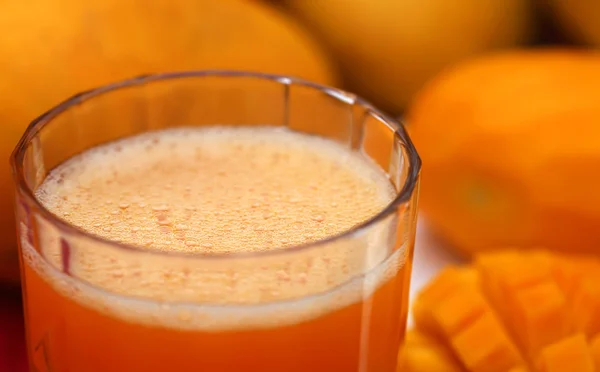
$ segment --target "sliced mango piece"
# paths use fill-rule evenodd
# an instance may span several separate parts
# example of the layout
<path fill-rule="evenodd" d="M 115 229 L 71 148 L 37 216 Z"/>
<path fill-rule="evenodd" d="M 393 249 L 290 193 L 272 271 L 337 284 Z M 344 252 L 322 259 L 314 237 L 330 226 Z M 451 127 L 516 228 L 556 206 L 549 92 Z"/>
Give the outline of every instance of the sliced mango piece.
<path fill-rule="evenodd" d="M 447 348 L 433 338 L 413 330 L 408 332 L 406 337 L 405 346 L 400 352 L 397 372 L 422 372 L 426 371 L 447 372 L 461 372 L 465 371 Z"/>
<path fill-rule="evenodd" d="M 432 311 L 439 302 L 453 295 L 458 288 L 466 287 L 475 288 L 478 280 L 476 270 L 448 266 L 430 283 L 425 287 L 413 303 L 412 312 L 413 319 L 420 329 L 426 329 L 433 333 L 439 333 L 440 331 L 438 324 Z"/>
<path fill-rule="evenodd" d="M 438 303 L 436 307 L 432 308 L 432 313 L 434 320 L 442 331 L 447 337 L 451 337 L 466 328 L 484 313 L 489 307 L 484 298 L 480 293 L 474 292 L 473 288 L 468 286 L 464 286 L 454 291 L 452 296 L 446 298 Z"/>
<path fill-rule="evenodd" d="M 539 372 L 594 372 L 596 371 L 589 347 L 584 334 L 578 334 L 567 338 L 545 348 L 541 353 Z"/>
<path fill-rule="evenodd" d="M 527 258 L 515 250 L 509 249 L 476 256 L 475 265 L 480 275 L 483 291 L 501 317 L 513 336 L 517 336 L 517 341 L 523 348 L 525 341 L 516 335 L 523 325 L 514 323 L 514 309 L 519 307 L 518 302 L 514 295 L 519 290 L 553 279 L 553 266 L 550 256 L 542 252 L 534 251 L 530 252 Z"/>
<path fill-rule="evenodd" d="M 590 351 L 597 371 L 600 371 L 600 334 L 595 337 L 592 340 L 590 344 Z"/>
<path fill-rule="evenodd" d="M 508 372 L 530 372 L 530 371 L 527 367 L 521 366 L 517 367 L 516 367 L 509 370 Z"/>
<path fill-rule="evenodd" d="M 510 333 L 525 355 L 531 360 L 535 358 L 544 346 L 551 344 L 570 334 L 572 328 L 568 319 L 569 309 L 566 297 L 555 279 L 555 261 L 549 254 L 539 251 L 533 251 L 526 254 L 520 254 L 511 250 L 506 252 L 498 252 L 478 257 L 476 265 L 480 271 L 484 291 L 500 315 Z"/>
<path fill-rule="evenodd" d="M 405 358 L 412 358 L 411 372 L 446 371 L 434 368 L 434 361 L 423 362 L 423 368 L 418 368 L 418 360 L 437 357 L 440 346 L 450 358 L 439 357 L 444 366 L 451 360 L 458 370 L 484 372 L 600 372 L 600 258 L 550 253 L 540 250 L 510 250 L 485 253 L 475 259 L 473 263 L 464 267 L 451 267 L 445 270 L 418 295 L 414 304 L 416 330 L 427 340 L 435 340 L 435 345 L 424 341 L 413 354 L 407 349 L 401 354 L 401 364 Z M 435 352 L 426 352 L 426 348 L 433 348 Z M 407 342 L 406 349 L 412 346 Z"/>
<path fill-rule="evenodd" d="M 501 279 L 504 286 L 513 289 L 529 286 L 551 278 L 553 274 L 553 264 L 552 257 L 543 251 L 532 251 L 526 257 L 518 251 L 513 249 L 492 252 L 480 255 L 476 257 L 475 264 L 480 274 L 495 277 Z"/>
<path fill-rule="evenodd" d="M 566 257 L 560 262 L 558 262 L 554 265 L 553 272 L 554 279 L 564 293 L 568 296 L 573 293 L 573 290 L 578 279 L 577 277 L 578 273 L 576 266 L 572 261 Z"/>
<path fill-rule="evenodd" d="M 472 324 L 464 330 L 455 336 L 451 338 L 450 342 L 454 350 L 469 371 L 478 372 L 505 372 L 511 368 L 524 364 L 517 349 L 510 339 L 497 317 L 491 312 L 488 311 L 481 316 Z"/>
<path fill-rule="evenodd" d="M 600 332 L 600 281 L 586 278 L 580 281 L 577 286 L 573 299 L 572 311 L 574 324 L 576 329 L 584 333 L 589 337 L 593 337 Z"/>
<path fill-rule="evenodd" d="M 547 345 L 551 344 L 560 340 L 568 335 L 570 330 L 569 323 L 567 318 L 568 312 L 567 300 L 556 283 L 548 281 L 537 284 L 527 288 L 516 290 L 514 294 L 514 302 L 515 306 L 513 310 L 516 328 L 515 332 L 525 350 L 527 355 L 532 359 Z"/>

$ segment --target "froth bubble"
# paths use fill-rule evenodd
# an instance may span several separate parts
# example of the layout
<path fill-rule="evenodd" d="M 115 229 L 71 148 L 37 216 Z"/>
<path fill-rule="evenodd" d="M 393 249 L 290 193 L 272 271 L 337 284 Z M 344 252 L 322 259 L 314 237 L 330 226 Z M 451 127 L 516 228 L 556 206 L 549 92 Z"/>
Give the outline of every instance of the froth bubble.
<path fill-rule="evenodd" d="M 332 142 L 291 132 L 264 128 L 241 129 L 206 128 L 174 130 L 138 136 L 118 142 L 122 151 L 112 151 L 110 143 L 100 151 L 91 150 L 64 163 L 68 167 L 63 184 L 47 179 L 36 193 L 45 206 L 60 217 L 69 214 L 69 222 L 109 239 L 145 247 L 150 250 L 217 253 L 248 252 L 278 249 L 289 244 L 300 244 L 336 234 L 366 220 L 389 203 L 394 194 L 386 175 L 356 154 L 349 156 L 348 150 Z M 349 278 L 354 269 L 344 263 L 367 253 L 368 244 L 353 253 L 344 247 L 330 251 L 331 262 L 315 258 L 312 264 L 305 258 L 287 265 L 265 266 L 258 276 L 250 277 L 242 271 L 203 279 L 202 272 L 191 267 L 186 271 L 176 271 L 166 279 L 161 275 L 163 262 L 147 263 L 134 281 L 129 267 L 119 267 L 120 263 L 103 264 L 106 260 L 99 251 L 75 255 L 73 265 L 86 265 L 87 280 L 104 289 L 154 298 L 142 305 L 129 301 L 113 301 L 84 289 L 86 304 L 102 303 L 102 310 L 137 321 L 162 322 L 166 325 L 180 327 L 235 327 L 235 322 L 264 324 L 293 322 L 342 305 L 336 298 L 352 303 L 364 296 L 364 283 L 342 295 L 324 298 L 319 304 L 298 301 L 280 311 L 257 310 L 249 315 L 246 307 L 243 317 L 225 316 L 216 311 L 203 312 L 197 308 L 151 306 L 173 296 L 187 303 L 202 300 L 206 302 L 217 301 L 251 302 L 261 300 L 279 300 L 295 292 L 300 299 L 306 293 L 320 293 L 330 288 L 333 278 Z M 352 190 L 352 202 L 348 201 L 348 194 L 338 190 Z M 203 156 L 193 157 L 196 147 Z M 153 146 L 151 152 L 143 151 L 148 144 Z M 66 195 L 73 196 L 66 201 L 59 198 Z M 197 322 L 209 316 L 211 322 Z M 274 157 L 279 160 L 275 163 L 267 160 Z"/>

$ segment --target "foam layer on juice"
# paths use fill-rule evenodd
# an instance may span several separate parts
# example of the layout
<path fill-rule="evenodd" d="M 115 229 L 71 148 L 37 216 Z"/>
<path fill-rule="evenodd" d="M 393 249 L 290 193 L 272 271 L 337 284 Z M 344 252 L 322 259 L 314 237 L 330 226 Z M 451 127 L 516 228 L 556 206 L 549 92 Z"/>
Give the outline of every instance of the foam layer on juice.
<path fill-rule="evenodd" d="M 395 240 L 391 219 L 357 236 L 310 249 L 299 250 L 266 258 L 210 259 L 214 253 L 244 253 L 278 250 L 339 234 L 368 219 L 387 206 L 395 193 L 384 173 L 361 156 L 331 141 L 280 129 L 211 127 L 202 129 L 181 129 L 147 133 L 95 148 L 71 159 L 52 171 L 36 192 L 38 199 L 53 213 L 72 224 L 106 239 L 139 246 L 147 253 L 133 252 L 79 238 L 63 240 L 50 224 L 39 223 L 41 250 L 51 264 L 44 263 L 30 245 L 24 244 L 27 262 L 60 291 L 83 304 L 131 321 L 189 329 L 220 329 L 240 327 L 277 325 L 302 321 L 359 301 L 396 273 L 403 263 L 403 248 L 389 256 Z M 158 251 L 172 251 L 196 254 L 188 257 L 166 257 Z M 63 258 L 64 243 L 70 247 L 68 261 Z"/>

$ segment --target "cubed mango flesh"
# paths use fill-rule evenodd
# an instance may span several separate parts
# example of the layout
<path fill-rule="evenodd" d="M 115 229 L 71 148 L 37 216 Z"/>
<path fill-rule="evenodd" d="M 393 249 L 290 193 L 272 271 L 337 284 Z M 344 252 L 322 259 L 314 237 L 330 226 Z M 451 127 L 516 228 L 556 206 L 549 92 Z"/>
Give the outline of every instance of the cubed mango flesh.
<path fill-rule="evenodd" d="M 480 254 L 470 265 L 447 267 L 416 297 L 413 306 L 415 330 L 411 331 L 427 342 L 407 342 L 400 355 L 399 371 L 415 372 L 444 371 L 491 372 L 600 372 L 600 258 L 550 253 L 540 249 L 521 250 L 508 249 Z M 448 364 L 453 362 L 454 370 Z"/>

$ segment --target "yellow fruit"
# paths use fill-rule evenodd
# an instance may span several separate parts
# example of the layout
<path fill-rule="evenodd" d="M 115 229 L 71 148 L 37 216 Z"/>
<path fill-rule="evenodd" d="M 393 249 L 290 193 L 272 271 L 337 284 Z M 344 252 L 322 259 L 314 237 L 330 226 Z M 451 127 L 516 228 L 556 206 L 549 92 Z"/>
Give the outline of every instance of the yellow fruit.
<path fill-rule="evenodd" d="M 596 0 L 551 0 L 550 3 L 554 11 L 556 17 L 563 26 L 576 40 L 592 44 L 596 46 L 600 46 L 600 3 Z M 547 1 L 541 0 L 543 5 L 547 5 Z"/>
<path fill-rule="evenodd" d="M 329 0 L 325 1 L 285 0 L 284 4 L 292 14 L 298 17 L 330 48 L 341 68 L 348 88 L 364 96 L 382 108 L 394 113 L 400 112 L 423 83 L 446 66 L 478 53 L 494 49 L 512 46 L 527 39 L 530 26 L 529 2 L 525 0 L 425 0 L 421 1 L 379 0 Z"/>
<path fill-rule="evenodd" d="M 417 296 L 413 304 L 415 330 L 409 330 L 428 342 L 418 342 L 409 337 L 400 353 L 400 365 L 412 365 L 405 371 L 416 372 L 435 371 L 429 366 L 442 365 L 447 370 L 494 372 L 566 372 L 594 372 L 600 368 L 600 322 L 597 317 L 600 312 L 600 274 L 597 270 L 600 260 L 588 256 L 584 259 L 568 255 L 560 255 L 540 250 L 515 250 L 479 254 L 473 263 L 465 267 L 451 267 L 446 269 Z M 424 362 L 419 366 L 412 361 L 420 356 Z"/>
<path fill-rule="evenodd" d="M 231 69 L 293 75 L 326 84 L 336 84 L 336 77 L 327 59 L 309 35 L 284 16 L 262 3 L 242 0 L 218 0 L 125 1 L 103 0 L 82 1 L 64 0 L 5 0 L 0 11 L 0 67 L 4 74 L 0 82 L 0 94 L 2 101 L 0 108 L 0 157 L 5 160 L 0 162 L 0 280 L 17 277 L 11 183 L 7 161 L 9 155 L 28 122 L 55 104 L 71 95 L 96 86 L 146 73 L 196 69 Z"/>
<path fill-rule="evenodd" d="M 413 330 L 407 333 L 405 342 L 405 346 L 400 352 L 397 372 L 422 372 L 426 371 L 445 372 L 461 372 L 462 370 L 453 355 L 443 345 L 439 343 L 433 338 Z"/>
<path fill-rule="evenodd" d="M 422 90 L 407 113 L 408 129 L 423 160 L 424 168 L 420 204 L 434 229 L 462 253 L 469 254 L 501 245 L 533 246 L 538 245 L 561 251 L 599 252 L 600 242 L 600 125 L 600 52 L 546 49 L 542 50 L 503 52 L 473 60 L 440 75 Z"/>
<path fill-rule="evenodd" d="M 572 336 L 546 348 L 542 353 L 539 371 L 545 372 L 561 372 L 566 371 L 589 372 L 595 372 L 596 370 L 589 348 L 588 344 L 585 338 L 582 334 L 577 334 Z"/>

